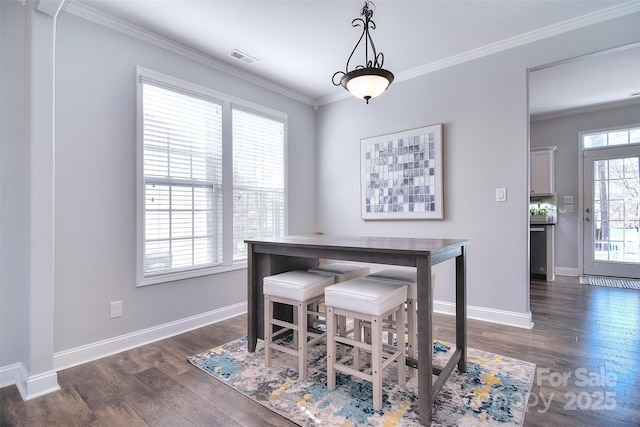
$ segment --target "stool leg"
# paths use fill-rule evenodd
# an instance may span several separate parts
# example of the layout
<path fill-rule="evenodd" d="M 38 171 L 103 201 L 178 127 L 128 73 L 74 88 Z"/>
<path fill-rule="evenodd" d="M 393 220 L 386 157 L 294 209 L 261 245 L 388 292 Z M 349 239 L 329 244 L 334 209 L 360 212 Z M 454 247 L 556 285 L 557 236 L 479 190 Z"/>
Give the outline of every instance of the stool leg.
<path fill-rule="evenodd" d="M 298 333 L 296 333 L 296 327 L 294 326 L 293 325 L 292 330 L 293 348 L 296 349 L 298 348 Z M 293 323 L 297 323 L 298 313 L 299 312 L 297 304 L 293 304 L 292 307 L 292 321 Z"/>
<path fill-rule="evenodd" d="M 408 344 L 407 355 L 412 358 L 416 358 L 417 356 L 416 349 L 417 351 L 417 317 L 415 300 L 411 299 L 407 299 L 407 322 L 408 340 Z M 413 377 L 416 373 L 416 370 L 413 368 L 409 368 L 409 375 Z"/>
<path fill-rule="evenodd" d="M 272 340 L 272 335 L 273 327 L 271 321 L 273 313 L 273 304 L 270 299 L 269 295 L 265 295 L 264 308 L 264 340 L 265 362 L 265 366 L 267 367 L 271 366 L 271 349 L 270 345 Z"/>
<path fill-rule="evenodd" d="M 361 342 L 362 340 L 362 332 L 360 320 L 354 317 L 353 320 L 353 335 L 354 341 Z M 353 364 L 353 368 L 356 370 L 360 370 L 360 356 L 359 347 L 353 346 L 352 350 Z"/>
<path fill-rule="evenodd" d="M 387 334 L 387 344 L 389 345 L 393 345 L 394 335 L 394 334 L 390 332 L 388 333 Z M 391 324 L 395 324 L 397 329 L 397 317 L 394 313 L 388 317 L 391 322 Z"/>
<path fill-rule="evenodd" d="M 297 343 L 299 366 L 299 380 L 306 381 L 307 361 L 307 314 L 306 305 L 303 303 L 298 303 L 297 310 L 297 331 L 295 334 L 297 337 Z"/>
<path fill-rule="evenodd" d="M 319 316 L 308 314 L 307 313 L 308 325 L 309 327 L 314 328 L 317 324 L 319 321 Z M 308 305 L 307 306 L 308 311 L 316 312 L 320 312 L 320 303 L 317 301 L 315 301 Z"/>
<path fill-rule="evenodd" d="M 337 315 L 337 334 L 341 337 L 346 337 L 347 335 L 347 320 L 346 316 L 341 315 Z M 340 357 L 342 358 L 346 356 L 346 347 L 343 343 L 343 345 L 341 345 L 339 349 L 340 353 Z"/>
<path fill-rule="evenodd" d="M 402 346 L 398 345 L 397 351 L 399 352 L 399 357 L 396 362 L 398 371 L 397 373 L 398 381 L 398 385 L 403 386 L 406 380 L 405 376 L 406 360 L 406 352 L 404 346 L 404 335 L 406 320 L 406 316 L 404 306 L 404 304 L 399 307 L 396 318 L 397 318 L 399 327 L 396 329 L 396 333 L 399 333 L 400 335 L 397 339 L 398 343 L 400 341 L 400 337 L 402 338 Z"/>
<path fill-rule="evenodd" d="M 383 360 L 382 353 L 382 334 L 383 330 L 382 326 L 383 322 L 382 318 L 378 316 L 371 316 L 371 334 L 372 352 L 371 369 L 373 389 L 373 407 L 374 411 L 380 411 L 382 408 L 382 364 Z"/>
<path fill-rule="evenodd" d="M 371 326 L 365 326 L 367 325 L 363 326 L 363 331 L 364 335 L 363 342 L 367 344 L 372 344 L 372 340 L 371 336 L 372 332 Z M 367 363 L 371 363 L 372 353 L 366 352 L 364 352 L 364 356 Z"/>
<path fill-rule="evenodd" d="M 327 344 L 327 388 L 330 390 L 335 390 L 336 386 L 336 382 L 334 366 L 336 359 L 336 346 L 335 337 L 337 333 L 336 321 L 333 308 L 326 306 L 326 322 L 327 336 L 326 340 Z"/>

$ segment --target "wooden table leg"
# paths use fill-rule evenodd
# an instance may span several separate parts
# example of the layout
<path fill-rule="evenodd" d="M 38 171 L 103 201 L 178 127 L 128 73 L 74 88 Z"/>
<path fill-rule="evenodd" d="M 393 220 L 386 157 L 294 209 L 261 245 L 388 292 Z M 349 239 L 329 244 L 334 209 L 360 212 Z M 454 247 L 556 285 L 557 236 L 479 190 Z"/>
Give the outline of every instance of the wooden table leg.
<path fill-rule="evenodd" d="M 458 370 L 461 372 L 466 372 L 467 348 L 467 324 L 466 301 L 466 254 L 465 247 L 462 247 L 460 255 L 456 257 L 456 345 L 457 349 L 461 349 L 461 357 L 458 363 Z"/>
<path fill-rule="evenodd" d="M 433 402 L 432 372 L 433 370 L 433 341 L 432 329 L 433 299 L 431 283 L 431 270 L 429 257 L 419 257 L 417 260 L 417 269 L 418 333 L 418 344 L 422 350 L 418 352 L 418 412 L 421 425 L 429 426 L 432 420 Z"/>
<path fill-rule="evenodd" d="M 252 353 L 255 352 L 258 334 L 257 331 L 258 325 L 257 318 L 258 314 L 256 309 L 258 302 L 256 301 L 258 290 L 256 283 L 256 264 L 255 255 L 253 251 L 253 245 L 249 243 L 248 248 L 247 269 L 248 273 L 247 284 L 247 303 L 248 301 L 247 326 L 248 351 Z"/>

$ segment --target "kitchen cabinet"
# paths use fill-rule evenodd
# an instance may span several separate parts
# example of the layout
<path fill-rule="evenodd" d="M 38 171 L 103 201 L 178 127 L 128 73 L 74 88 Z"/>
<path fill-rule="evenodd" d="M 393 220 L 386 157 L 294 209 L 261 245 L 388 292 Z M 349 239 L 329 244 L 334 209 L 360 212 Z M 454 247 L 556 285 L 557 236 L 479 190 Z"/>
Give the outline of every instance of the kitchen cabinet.
<path fill-rule="evenodd" d="M 553 194 L 555 191 L 554 176 L 554 153 L 556 146 L 552 147 L 532 148 L 530 155 L 530 187 L 531 195 L 540 195 Z"/>

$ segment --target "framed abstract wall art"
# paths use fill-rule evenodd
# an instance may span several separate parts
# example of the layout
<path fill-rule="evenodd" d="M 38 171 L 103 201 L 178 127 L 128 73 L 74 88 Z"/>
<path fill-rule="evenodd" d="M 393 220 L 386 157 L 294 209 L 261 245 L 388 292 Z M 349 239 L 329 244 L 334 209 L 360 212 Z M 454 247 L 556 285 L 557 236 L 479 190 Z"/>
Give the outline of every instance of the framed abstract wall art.
<path fill-rule="evenodd" d="M 428 219 L 443 219 L 443 184 L 442 123 L 415 129 L 363 139 L 361 141 L 361 212 L 363 220 Z"/>

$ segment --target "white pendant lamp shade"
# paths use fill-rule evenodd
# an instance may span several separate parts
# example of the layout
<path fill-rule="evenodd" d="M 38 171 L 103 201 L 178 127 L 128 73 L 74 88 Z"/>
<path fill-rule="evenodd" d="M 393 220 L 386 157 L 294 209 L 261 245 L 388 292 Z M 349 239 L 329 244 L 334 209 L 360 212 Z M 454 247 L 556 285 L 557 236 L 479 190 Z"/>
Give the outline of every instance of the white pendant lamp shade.
<path fill-rule="evenodd" d="M 342 84 L 351 94 L 357 98 L 368 100 L 376 97 L 383 93 L 389 86 L 393 80 L 393 75 L 388 71 L 381 69 L 358 69 L 346 74 L 343 78 Z"/>

